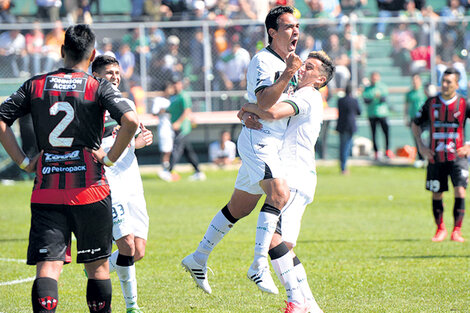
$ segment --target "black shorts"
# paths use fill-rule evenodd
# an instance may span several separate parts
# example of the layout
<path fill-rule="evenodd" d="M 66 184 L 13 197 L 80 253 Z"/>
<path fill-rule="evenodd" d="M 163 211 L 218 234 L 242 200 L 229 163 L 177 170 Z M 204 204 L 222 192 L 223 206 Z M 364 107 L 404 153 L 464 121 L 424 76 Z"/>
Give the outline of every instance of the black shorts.
<path fill-rule="evenodd" d="M 110 256 L 112 248 L 112 215 L 111 198 L 109 196 L 102 200 L 94 203 L 83 205 L 67 205 L 43 204 L 31 203 L 31 224 L 27 260 L 27 264 L 32 265 L 42 261 L 66 261 L 66 250 L 71 238 L 72 231 L 77 239 L 77 263 L 88 263 Z"/>
<path fill-rule="evenodd" d="M 468 181 L 468 162 L 466 158 L 460 158 L 455 161 L 438 163 L 429 163 L 427 169 L 426 185 L 426 189 L 438 193 L 448 191 L 448 176 L 450 176 L 452 183 L 454 187 L 460 186 L 466 188 Z"/>

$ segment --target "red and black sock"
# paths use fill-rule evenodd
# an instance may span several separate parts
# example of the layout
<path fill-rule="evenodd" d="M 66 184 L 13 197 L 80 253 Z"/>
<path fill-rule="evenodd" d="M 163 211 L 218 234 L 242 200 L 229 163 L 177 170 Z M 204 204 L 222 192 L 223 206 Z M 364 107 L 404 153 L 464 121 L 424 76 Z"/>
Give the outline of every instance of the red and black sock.
<path fill-rule="evenodd" d="M 453 213 L 454 217 L 454 227 L 459 227 L 459 229 L 462 225 L 463 220 L 465 212 L 465 199 L 463 198 L 455 198 Z"/>
<path fill-rule="evenodd" d="M 104 280 L 88 279 L 87 290 L 86 296 L 89 309 L 90 312 L 111 313 L 112 284 L 110 279 Z"/>
<path fill-rule="evenodd" d="M 443 227 L 443 212 L 444 210 L 442 198 L 441 200 L 433 200 L 432 203 L 433 213 L 435 220 L 436 225 L 439 227 Z"/>
<path fill-rule="evenodd" d="M 56 312 L 56 308 L 58 303 L 58 288 L 57 281 L 51 278 L 47 277 L 39 277 L 41 278 L 36 278 L 33 284 L 31 298 L 32 296 L 32 305 L 34 313 L 43 313 Z"/>

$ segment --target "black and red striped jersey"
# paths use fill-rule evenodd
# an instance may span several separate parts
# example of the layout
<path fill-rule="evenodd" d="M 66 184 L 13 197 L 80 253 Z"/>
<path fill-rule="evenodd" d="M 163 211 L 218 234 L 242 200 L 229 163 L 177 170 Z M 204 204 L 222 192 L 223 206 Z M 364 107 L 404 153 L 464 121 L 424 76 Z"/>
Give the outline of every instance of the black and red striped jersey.
<path fill-rule="evenodd" d="M 457 153 L 457 149 L 463 146 L 465 141 L 465 129 L 466 119 L 470 117 L 470 107 L 464 98 L 457 96 L 447 101 L 443 99 L 439 96 L 429 98 L 422 107 L 414 120 L 415 124 L 422 127 L 429 126 L 430 134 L 430 147 L 435 153 L 434 160 L 429 160 L 432 162 L 441 162 L 454 161 L 458 158 Z"/>
<path fill-rule="evenodd" d="M 114 120 L 120 121 L 122 115 L 132 109 L 122 97 L 121 93 L 110 83 L 104 79 L 96 78 L 82 71 L 70 69 L 61 69 L 42 75 L 36 76 L 28 80 L 13 94 L 0 105 L 0 118 L 10 126 L 18 118 L 28 113 L 32 116 L 36 139 L 39 150 L 44 151 L 41 160 L 38 162 L 35 185 L 33 192 L 32 201 L 36 203 L 46 203 L 85 204 L 98 201 L 104 198 L 109 192 L 102 165 L 96 161 L 87 149 L 99 149 L 104 131 L 105 110 L 107 110 Z"/>

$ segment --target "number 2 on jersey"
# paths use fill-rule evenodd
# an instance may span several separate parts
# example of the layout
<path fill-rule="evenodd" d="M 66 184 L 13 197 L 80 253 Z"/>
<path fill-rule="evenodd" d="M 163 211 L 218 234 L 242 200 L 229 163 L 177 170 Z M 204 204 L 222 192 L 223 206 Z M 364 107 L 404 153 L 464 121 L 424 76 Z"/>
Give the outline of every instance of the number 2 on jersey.
<path fill-rule="evenodd" d="M 65 115 L 60 121 L 57 125 L 52 131 L 49 136 L 49 141 L 52 146 L 57 147 L 70 147 L 73 142 L 73 138 L 69 137 L 59 137 L 73 120 L 75 112 L 74 113 L 74 109 L 70 103 L 61 101 L 63 102 L 57 102 L 52 105 L 49 110 L 50 115 L 56 116 L 61 111 L 65 112 Z"/>

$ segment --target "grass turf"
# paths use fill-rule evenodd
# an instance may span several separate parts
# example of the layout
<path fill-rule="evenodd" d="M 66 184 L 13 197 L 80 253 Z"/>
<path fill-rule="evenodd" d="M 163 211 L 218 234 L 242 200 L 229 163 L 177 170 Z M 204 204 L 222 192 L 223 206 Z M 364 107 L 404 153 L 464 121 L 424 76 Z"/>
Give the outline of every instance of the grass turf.
<path fill-rule="evenodd" d="M 352 167 L 350 176 L 339 176 L 337 168 L 319 167 L 316 199 L 306 210 L 296 251 L 306 270 L 311 288 L 322 309 L 326 312 L 470 312 L 470 300 L 468 288 L 468 243 L 457 243 L 447 240 L 441 243 L 432 243 L 430 239 L 435 230 L 431 209 L 431 196 L 424 188 L 424 170 L 411 168 L 373 167 Z M 145 259 L 137 263 L 137 269 L 140 307 L 147 312 L 278 312 L 283 303 L 285 291 L 276 296 L 261 293 L 245 276 L 252 259 L 257 210 L 247 218 L 238 222 L 233 229 L 215 249 L 208 262 L 215 275 L 208 273 L 213 292 L 210 296 L 196 288 L 189 274 L 180 268 L 181 259 L 196 248 L 214 214 L 225 205 L 231 194 L 236 175 L 234 171 L 207 172 L 208 180 L 203 182 L 189 182 L 185 174 L 179 182 L 169 184 L 157 179 L 155 174 L 143 176 L 150 222 L 150 230 Z M 31 182 L 21 182 L 11 186 L 0 186 L 0 312 L 30 312 L 30 295 L 31 281 L 12 285 L 1 285 L 6 282 L 33 277 L 36 269 L 16 260 L 26 258 L 29 224 L 29 201 Z M 81 265 L 73 264 L 64 267 L 59 284 L 59 304 L 57 312 L 88 312 L 85 299 L 86 280 Z M 113 312 L 126 312 L 117 275 L 112 273 L 113 289 Z M 445 220 L 449 231 L 453 224 L 452 211 L 453 199 L 452 190 L 445 195 Z M 463 235 L 469 234 L 464 221 Z M 75 244 L 71 253 L 76 254 Z"/>

